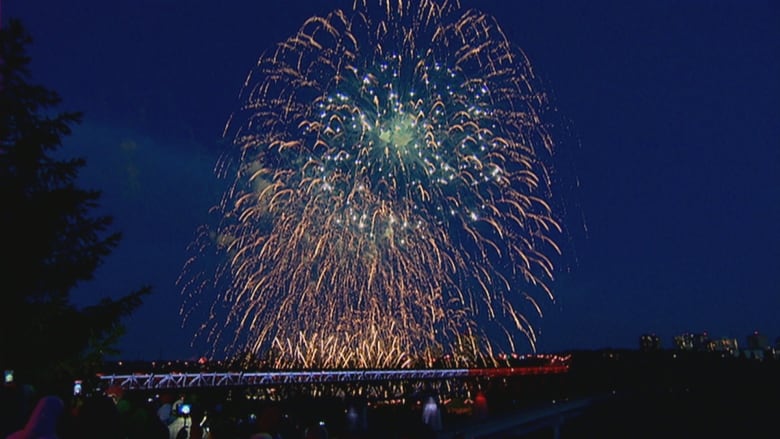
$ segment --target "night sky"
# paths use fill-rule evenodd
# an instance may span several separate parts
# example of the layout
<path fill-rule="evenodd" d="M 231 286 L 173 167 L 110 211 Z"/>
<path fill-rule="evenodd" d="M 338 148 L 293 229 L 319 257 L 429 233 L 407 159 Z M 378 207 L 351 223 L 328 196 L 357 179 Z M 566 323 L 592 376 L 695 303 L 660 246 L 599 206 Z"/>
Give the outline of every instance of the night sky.
<path fill-rule="evenodd" d="M 780 31 L 780 4 L 773 1 L 489 1 L 461 0 L 464 8 L 475 7 L 496 16 L 510 40 L 527 54 L 555 110 L 549 117 L 558 154 L 554 167 L 565 212 L 564 254 L 553 286 L 557 302 L 545 304 L 538 347 L 541 352 L 581 349 L 636 347 L 641 333 L 657 333 L 668 348 L 675 333 L 707 331 L 712 337 L 736 337 L 741 344 L 749 332 L 758 331 L 773 339 L 780 335 Z M 297 31 L 306 18 L 340 7 L 350 9 L 353 0 L 321 1 L 316 0 L 223 2 L 195 0 L 79 1 L 5 0 L 2 4 L 2 21 L 19 17 L 35 39 L 30 51 L 34 80 L 62 94 L 62 109 L 84 111 L 84 121 L 66 140 L 62 155 L 86 157 L 88 165 L 81 171 L 81 186 L 103 190 L 101 212 L 113 215 L 124 240 L 90 281 L 74 292 L 76 302 L 106 295 L 117 297 L 148 283 L 155 291 L 126 323 L 127 333 L 120 346 L 126 359 L 195 358 L 204 350 L 190 345 L 193 325 L 183 325 L 178 313 L 183 299 L 176 283 L 197 225 L 207 220 L 207 209 L 217 201 L 223 185 L 211 171 L 226 142 L 220 137 L 246 75 L 261 53 Z"/>

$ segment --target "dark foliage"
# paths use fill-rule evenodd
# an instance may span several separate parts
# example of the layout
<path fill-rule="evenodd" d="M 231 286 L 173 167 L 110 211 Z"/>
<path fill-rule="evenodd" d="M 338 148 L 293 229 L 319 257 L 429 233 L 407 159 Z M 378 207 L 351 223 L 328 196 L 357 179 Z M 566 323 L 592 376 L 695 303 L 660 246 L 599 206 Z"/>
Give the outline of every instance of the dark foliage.
<path fill-rule="evenodd" d="M 32 40 L 20 22 L 12 21 L 0 31 L 0 204 L 0 227 L 2 255 L 0 274 L 3 304 L 0 308 L 0 361 L 3 369 L 14 369 L 19 379 L 47 388 L 76 374 L 85 373 L 100 361 L 122 333 L 121 318 L 128 315 L 142 303 L 142 297 L 150 292 L 147 286 L 118 299 L 96 298 L 95 305 L 79 308 L 70 301 L 70 291 L 80 283 L 90 280 L 95 270 L 119 243 L 120 233 L 110 231 L 112 218 L 91 213 L 98 207 L 99 191 L 82 189 L 75 186 L 78 173 L 85 163 L 82 158 L 58 159 L 54 154 L 62 145 L 62 140 L 81 119 L 81 113 L 56 111 L 61 100 L 57 93 L 32 83 L 26 47 Z"/>

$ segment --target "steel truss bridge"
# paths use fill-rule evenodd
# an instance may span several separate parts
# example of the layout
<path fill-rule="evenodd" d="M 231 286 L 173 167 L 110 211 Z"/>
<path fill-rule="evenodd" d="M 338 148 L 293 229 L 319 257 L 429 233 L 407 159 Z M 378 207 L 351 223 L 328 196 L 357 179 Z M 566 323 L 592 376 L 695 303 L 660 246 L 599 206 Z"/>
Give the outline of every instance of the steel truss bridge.
<path fill-rule="evenodd" d="M 127 390 L 147 390 L 240 387 L 269 387 L 290 385 L 321 384 L 337 384 L 416 381 L 442 381 L 487 378 L 514 377 L 528 375 L 562 374 L 567 372 L 569 368 L 568 362 L 549 365 L 468 369 L 409 369 L 387 370 L 328 370 L 292 371 L 230 372 L 163 373 L 159 374 L 145 373 L 99 375 L 100 383 L 104 388 L 117 387 Z"/>

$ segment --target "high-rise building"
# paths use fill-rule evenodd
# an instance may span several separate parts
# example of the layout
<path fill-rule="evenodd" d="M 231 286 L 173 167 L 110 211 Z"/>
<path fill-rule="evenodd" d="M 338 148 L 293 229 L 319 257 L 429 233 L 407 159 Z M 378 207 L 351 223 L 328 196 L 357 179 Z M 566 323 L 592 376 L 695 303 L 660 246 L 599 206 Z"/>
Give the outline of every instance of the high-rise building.
<path fill-rule="evenodd" d="M 737 356 L 739 353 L 738 341 L 734 338 L 728 338 L 724 337 L 719 339 L 714 339 L 709 342 L 708 350 L 716 352 L 726 353 L 733 356 Z"/>
<path fill-rule="evenodd" d="M 753 333 L 747 336 L 747 349 L 752 350 L 766 350 L 770 348 L 770 345 L 767 336 L 761 334 L 757 331 L 754 331 Z"/>
<path fill-rule="evenodd" d="M 710 338 L 707 332 L 695 334 L 693 336 L 693 350 L 699 352 L 706 351 L 710 351 Z"/>
<path fill-rule="evenodd" d="M 761 360 L 765 359 L 767 354 L 774 356 L 773 350 L 769 343 L 768 339 L 765 335 L 761 334 L 757 331 L 755 331 L 746 337 L 746 348 L 742 351 L 743 355 L 747 358 L 757 359 Z"/>
<path fill-rule="evenodd" d="M 693 350 L 693 334 L 689 333 L 684 333 L 674 337 L 674 341 L 675 347 L 679 350 L 688 351 Z"/>
<path fill-rule="evenodd" d="M 684 333 L 674 337 L 674 342 L 675 346 L 678 350 L 703 352 L 706 351 L 711 351 L 710 338 L 707 332 L 703 332 L 701 333 Z"/>

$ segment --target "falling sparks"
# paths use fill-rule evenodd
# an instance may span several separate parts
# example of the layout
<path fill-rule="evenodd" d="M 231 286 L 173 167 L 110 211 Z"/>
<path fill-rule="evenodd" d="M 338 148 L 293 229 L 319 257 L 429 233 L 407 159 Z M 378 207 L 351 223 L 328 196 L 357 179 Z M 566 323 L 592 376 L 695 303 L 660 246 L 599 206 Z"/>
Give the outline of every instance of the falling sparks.
<path fill-rule="evenodd" d="M 518 336 L 535 345 L 536 333 L 526 313 L 541 314 L 538 296 L 553 299 L 549 285 L 555 272 L 550 256 L 559 252 L 554 240 L 561 230 L 549 205 L 550 187 L 547 161 L 554 147 L 539 115 L 546 98 L 536 89 L 530 65 L 522 53 L 511 46 L 493 17 L 444 1 L 399 2 L 382 0 L 374 4 L 358 0 L 351 11 L 338 10 L 306 21 L 299 32 L 262 57 L 248 75 L 242 93 L 242 106 L 229 120 L 225 133 L 233 145 L 220 167 L 233 182 L 218 207 L 220 223 L 206 229 L 194 246 L 202 254 L 216 249 L 225 261 L 214 273 L 196 271 L 194 261 L 184 267 L 185 315 L 193 301 L 218 292 L 215 304 L 227 304 L 227 317 L 211 316 L 201 329 L 212 344 L 269 358 L 275 367 L 401 367 L 425 363 L 446 352 L 461 363 L 492 357 L 495 349 L 515 348 Z"/>

